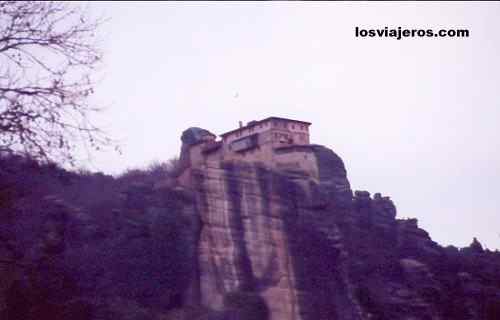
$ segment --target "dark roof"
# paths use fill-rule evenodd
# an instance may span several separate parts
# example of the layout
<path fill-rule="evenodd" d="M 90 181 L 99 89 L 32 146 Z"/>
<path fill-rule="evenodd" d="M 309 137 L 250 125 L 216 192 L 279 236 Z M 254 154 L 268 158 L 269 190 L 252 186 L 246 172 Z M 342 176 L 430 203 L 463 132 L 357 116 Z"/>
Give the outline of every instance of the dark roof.
<path fill-rule="evenodd" d="M 247 125 L 227 132 L 219 135 L 222 137 L 226 136 L 230 134 L 244 129 L 253 127 L 262 123 L 266 122 L 270 120 L 281 120 L 299 123 L 307 125 L 311 125 L 311 123 L 309 122 L 291 119 L 278 117 L 269 117 L 262 120 L 256 121 L 250 121 Z"/>

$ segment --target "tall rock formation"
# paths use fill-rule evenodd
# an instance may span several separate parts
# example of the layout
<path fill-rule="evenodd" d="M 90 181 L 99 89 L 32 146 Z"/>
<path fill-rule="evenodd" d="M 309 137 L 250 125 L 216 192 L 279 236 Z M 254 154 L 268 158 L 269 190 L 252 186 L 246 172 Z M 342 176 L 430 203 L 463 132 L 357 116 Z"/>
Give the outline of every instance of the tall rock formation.
<path fill-rule="evenodd" d="M 236 291 L 247 291 L 259 294 L 266 302 L 272 319 L 361 319 L 361 310 L 353 295 L 347 272 L 346 254 L 342 246 L 338 223 L 349 213 L 352 203 L 352 194 L 343 162 L 335 153 L 321 146 L 311 146 L 311 152 L 317 167 L 319 179 L 312 178 L 310 172 L 270 170 L 265 164 L 230 161 L 226 162 L 210 162 L 205 165 L 187 169 L 190 183 L 184 185 L 185 189 L 193 192 L 201 222 L 198 251 L 199 302 L 219 309 L 223 307 L 224 295 Z M 181 159 L 188 158 L 181 154 Z"/>
<path fill-rule="evenodd" d="M 192 196 L 195 208 L 193 212 L 200 218 L 199 233 L 194 244 L 197 268 L 191 288 L 185 300 L 223 310 L 225 297 L 234 292 L 250 292 L 261 297 L 269 310 L 269 319 L 276 320 L 340 319 L 345 320 L 378 319 L 481 319 L 496 306 L 500 292 L 498 286 L 480 289 L 491 305 L 478 308 L 474 303 L 478 297 L 470 296 L 465 304 L 447 289 L 454 286 L 462 287 L 460 273 L 439 264 L 454 258 L 449 252 L 431 240 L 427 232 L 419 228 L 416 219 L 396 220 L 396 208 L 390 198 L 375 193 L 373 199 L 367 191 L 352 192 L 342 160 L 332 151 L 322 146 L 310 145 L 307 153 L 312 157 L 314 170 L 295 170 L 271 168 L 264 163 L 239 161 L 211 161 L 202 154 L 194 166 L 184 165 L 181 182 L 181 189 Z M 189 148 L 184 144 L 182 152 L 189 152 Z M 498 263 L 493 272 L 500 271 Z M 184 153 L 180 159 L 188 159 Z"/>
<path fill-rule="evenodd" d="M 249 138 L 234 137 L 228 142 L 215 141 L 215 135 L 204 129 L 194 128 L 185 131 L 179 165 L 173 172 L 133 171 L 118 178 L 97 174 L 79 174 L 34 163 L 0 158 L 0 319 L 107 320 L 394 320 L 500 320 L 500 253 L 490 251 L 476 239 L 467 248 L 441 247 L 412 219 L 397 219 L 396 207 L 389 197 L 364 191 L 352 191 L 343 162 L 333 151 L 319 145 L 270 145 L 259 150 L 259 143 L 267 143 L 251 132 Z M 307 128 L 296 127 L 298 138 Z M 265 130 L 270 129 L 257 123 L 254 128 Z M 238 153 L 229 153 L 234 145 Z M 269 139 L 276 132 L 268 132 Z"/>

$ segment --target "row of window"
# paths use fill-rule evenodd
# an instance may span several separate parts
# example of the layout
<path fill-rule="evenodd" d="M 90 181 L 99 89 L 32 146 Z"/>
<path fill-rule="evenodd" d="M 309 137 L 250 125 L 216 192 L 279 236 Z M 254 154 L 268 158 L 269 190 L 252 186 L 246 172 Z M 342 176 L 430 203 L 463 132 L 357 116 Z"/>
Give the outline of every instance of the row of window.
<path fill-rule="evenodd" d="M 259 124 L 259 125 L 248 128 L 248 133 L 253 133 L 256 127 L 260 129 L 267 127 L 272 123 L 272 126 L 276 128 L 280 127 L 287 128 L 287 124 L 290 122 L 282 121 L 273 121 L 271 122 L 267 122 Z M 302 130 L 307 131 L 307 126 L 302 124 L 298 125 L 300 124 L 291 123 L 291 129 L 295 129 L 296 128 Z M 235 134 L 236 138 L 242 136 L 244 130 L 240 130 L 242 131 L 237 131 Z"/>
<path fill-rule="evenodd" d="M 275 142 L 277 140 L 281 142 L 285 142 L 288 141 L 289 143 L 293 143 L 293 138 L 294 136 L 297 137 L 298 135 L 298 140 L 303 143 L 306 143 L 307 141 L 306 134 L 302 133 L 295 134 L 295 135 L 291 135 L 283 133 L 274 133 L 274 138 Z"/>
<path fill-rule="evenodd" d="M 283 138 L 287 139 L 289 136 L 288 134 L 280 133 L 274 133 L 274 137 L 277 138 Z"/>
<path fill-rule="evenodd" d="M 287 125 L 291 122 L 281 121 L 275 121 L 277 120 L 273 121 L 272 122 L 273 127 L 280 127 L 287 128 Z M 295 129 L 296 128 L 302 130 L 307 130 L 307 128 L 305 125 L 301 124 L 291 123 L 290 125 L 291 129 Z"/>

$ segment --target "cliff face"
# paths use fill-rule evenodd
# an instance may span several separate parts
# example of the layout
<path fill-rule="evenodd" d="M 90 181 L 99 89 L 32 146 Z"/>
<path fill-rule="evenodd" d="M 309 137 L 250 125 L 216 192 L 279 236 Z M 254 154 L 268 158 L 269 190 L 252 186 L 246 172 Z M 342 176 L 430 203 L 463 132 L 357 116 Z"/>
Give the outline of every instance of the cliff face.
<path fill-rule="evenodd" d="M 333 151 L 316 145 L 312 149 L 315 158 L 319 179 L 312 178 L 307 172 L 272 170 L 258 163 L 230 162 L 208 162 L 203 166 L 190 169 L 188 183 L 185 187 L 192 192 L 200 222 L 197 250 L 197 271 L 191 294 L 192 300 L 219 310 L 224 309 L 224 297 L 233 292 L 251 292 L 260 296 L 267 305 L 270 319 L 492 319 L 498 314 L 500 274 L 499 255 L 477 250 L 473 259 L 491 260 L 488 275 L 470 263 L 471 251 L 443 248 L 431 240 L 427 232 L 419 228 L 415 219 L 396 220 L 396 207 L 389 198 L 376 193 L 373 198 L 365 191 L 351 191 L 343 162 Z M 470 287 L 475 287 L 475 293 L 470 293 Z"/>
<path fill-rule="evenodd" d="M 340 235 L 332 212 L 336 210 L 340 213 L 348 209 L 342 206 L 349 203 L 352 196 L 342 162 L 330 151 L 317 147 L 320 160 L 337 169 L 325 173 L 319 185 L 308 177 L 287 176 L 267 169 L 257 164 L 233 163 L 223 163 L 219 166 L 193 170 L 193 178 L 198 209 L 202 224 L 198 249 L 201 303 L 221 309 L 224 295 L 234 291 L 249 291 L 258 293 L 267 303 L 272 319 L 329 319 L 340 313 L 344 319 L 359 319 L 359 309 L 355 301 L 351 299 L 342 252 L 338 245 Z M 339 297 L 337 306 L 328 302 L 334 296 Z M 328 202 L 329 198 L 336 201 Z"/>
<path fill-rule="evenodd" d="M 351 189 L 343 162 L 333 151 L 321 146 L 312 146 L 291 158 L 308 160 L 309 171 L 297 166 L 286 166 L 272 169 L 259 163 L 235 161 L 204 161 L 203 153 L 189 152 L 193 141 L 185 138 L 176 179 L 155 178 L 147 183 L 128 183 L 98 174 L 86 178 L 62 171 L 38 175 L 43 170 L 36 166 L 31 169 L 15 161 L 11 175 L 0 171 L 0 318 L 9 320 L 50 318 L 56 320 L 303 320 L 314 319 L 365 320 L 487 320 L 500 319 L 500 253 L 484 250 L 476 238 L 468 248 L 443 247 L 434 242 L 414 219 L 396 219 L 396 207 L 389 197 Z M 286 159 L 286 150 L 282 150 L 281 160 Z M 206 131 L 196 130 L 202 138 Z"/>

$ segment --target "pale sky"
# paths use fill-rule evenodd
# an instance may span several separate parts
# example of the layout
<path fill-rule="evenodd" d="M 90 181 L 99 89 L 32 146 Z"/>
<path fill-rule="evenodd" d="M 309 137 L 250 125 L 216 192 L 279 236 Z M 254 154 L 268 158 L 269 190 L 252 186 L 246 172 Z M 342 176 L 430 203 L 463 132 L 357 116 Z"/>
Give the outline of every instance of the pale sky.
<path fill-rule="evenodd" d="M 144 166 L 154 160 L 167 160 L 179 154 L 181 131 L 192 126 L 198 126 L 219 134 L 235 128 L 240 120 L 246 122 L 272 116 L 285 117 L 312 122 L 311 141 L 331 148 L 344 160 L 353 190 L 365 190 L 391 196 L 398 209 L 398 218 L 415 217 L 433 239 L 443 245 L 467 246 L 475 235 L 489 249 L 500 248 L 500 143 L 497 124 L 500 119 L 500 101 L 498 94 L 500 75 L 500 3 L 463 2 L 455 3 L 380 3 L 314 3 L 296 2 L 150 3 L 108 2 L 90 4 L 92 12 L 106 15 L 110 21 L 101 28 L 105 61 L 100 84 L 96 88 L 95 102 L 109 106 L 98 118 L 111 136 L 120 139 L 123 155 L 107 152 L 96 154 L 90 169 L 115 174 L 130 168 Z M 355 38 L 355 26 L 366 28 L 402 27 L 412 29 L 467 28 L 471 34 L 468 38 Z"/>

